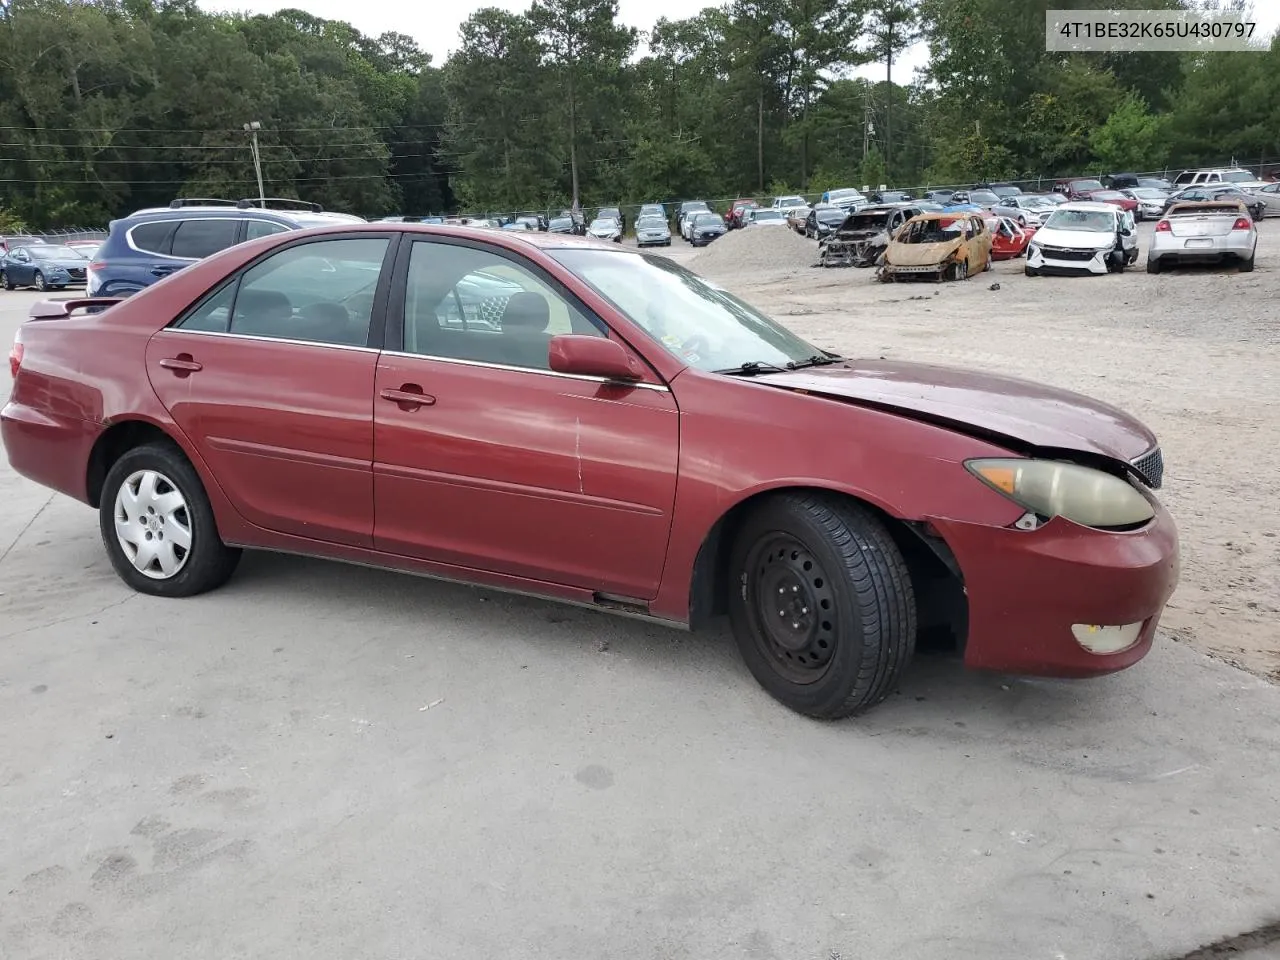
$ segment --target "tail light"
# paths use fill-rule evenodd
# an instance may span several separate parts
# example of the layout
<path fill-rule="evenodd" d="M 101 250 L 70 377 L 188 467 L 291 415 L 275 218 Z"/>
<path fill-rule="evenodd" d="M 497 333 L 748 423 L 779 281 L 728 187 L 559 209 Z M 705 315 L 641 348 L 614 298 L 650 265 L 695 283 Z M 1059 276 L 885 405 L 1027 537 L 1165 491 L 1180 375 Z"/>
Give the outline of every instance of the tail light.
<path fill-rule="evenodd" d="M 1252 223 L 1250 219 L 1245 217 L 1238 217 L 1233 225 L 1233 230 L 1248 230 L 1252 229 Z"/>
<path fill-rule="evenodd" d="M 1167 220 L 1160 220 L 1154 228 L 1156 232 L 1169 232 L 1171 229 L 1171 223 Z"/>
<path fill-rule="evenodd" d="M 15 335 L 15 339 L 9 354 L 9 365 L 11 377 L 16 379 L 19 370 L 22 362 L 24 352 L 24 348 L 19 336 Z"/>
<path fill-rule="evenodd" d="M 87 269 L 97 271 L 104 269 L 107 265 L 106 262 L 100 261 L 94 261 L 89 264 Z"/>

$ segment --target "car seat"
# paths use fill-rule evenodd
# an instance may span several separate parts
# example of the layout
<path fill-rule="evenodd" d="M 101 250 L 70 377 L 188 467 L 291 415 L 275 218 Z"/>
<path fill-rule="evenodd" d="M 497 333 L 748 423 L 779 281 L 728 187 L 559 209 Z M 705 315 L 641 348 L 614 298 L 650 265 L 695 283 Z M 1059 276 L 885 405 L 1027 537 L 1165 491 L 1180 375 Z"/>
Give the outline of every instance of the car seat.
<path fill-rule="evenodd" d="M 547 332 L 550 322 L 550 305 L 544 296 L 535 292 L 522 291 L 511 295 L 503 311 L 500 326 L 501 332 L 500 351 L 504 362 L 519 366 L 546 369 L 548 365 L 548 350 L 551 337 Z"/>
<path fill-rule="evenodd" d="M 291 301 L 283 292 L 269 290 L 241 290 L 236 298 L 229 332 L 248 335 L 282 337 L 297 336 L 292 328 L 293 312 Z"/>

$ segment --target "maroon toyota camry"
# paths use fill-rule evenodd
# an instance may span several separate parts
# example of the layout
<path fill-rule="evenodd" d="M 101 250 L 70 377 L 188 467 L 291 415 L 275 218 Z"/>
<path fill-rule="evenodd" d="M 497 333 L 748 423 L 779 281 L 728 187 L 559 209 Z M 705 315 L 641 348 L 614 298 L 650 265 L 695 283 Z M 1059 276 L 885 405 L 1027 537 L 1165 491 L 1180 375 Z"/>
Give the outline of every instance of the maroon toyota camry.
<path fill-rule="evenodd" d="M 1155 436 L 1125 412 L 1079 395 L 1011 378 L 924 365 L 840 357 L 809 344 L 731 294 L 664 258 L 565 235 L 382 223 L 283 233 L 241 244 L 174 274 L 126 300 L 44 300 L 20 328 L 10 356 L 14 392 L 0 415 L 8 458 L 17 472 L 95 508 L 105 549 L 119 575 L 138 592 L 185 598 L 225 583 L 245 547 L 324 557 L 543 596 L 692 629 L 726 613 L 746 664 L 765 689 L 787 706 L 820 719 L 850 715 L 881 701 L 900 679 L 924 626 L 950 626 L 970 667 L 1057 677 L 1092 677 L 1126 668 L 1146 655 L 1178 574 L 1177 531 L 1156 496 L 1163 465 Z"/>

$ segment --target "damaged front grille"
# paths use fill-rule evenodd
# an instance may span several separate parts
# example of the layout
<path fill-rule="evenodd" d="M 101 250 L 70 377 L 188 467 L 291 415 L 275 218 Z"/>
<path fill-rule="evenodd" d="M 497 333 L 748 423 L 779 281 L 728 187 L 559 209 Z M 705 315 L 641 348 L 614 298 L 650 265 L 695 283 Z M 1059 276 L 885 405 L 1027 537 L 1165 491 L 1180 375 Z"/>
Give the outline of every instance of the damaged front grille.
<path fill-rule="evenodd" d="M 1048 259 L 1067 261 L 1077 261 L 1086 262 L 1092 260 L 1096 255 L 1097 251 L 1047 246 L 1041 245 L 1040 249 L 1043 256 Z"/>
<path fill-rule="evenodd" d="M 1151 489 L 1159 489 L 1162 483 L 1164 465 L 1160 447 L 1156 446 L 1151 451 L 1132 461 L 1131 465 Z"/>

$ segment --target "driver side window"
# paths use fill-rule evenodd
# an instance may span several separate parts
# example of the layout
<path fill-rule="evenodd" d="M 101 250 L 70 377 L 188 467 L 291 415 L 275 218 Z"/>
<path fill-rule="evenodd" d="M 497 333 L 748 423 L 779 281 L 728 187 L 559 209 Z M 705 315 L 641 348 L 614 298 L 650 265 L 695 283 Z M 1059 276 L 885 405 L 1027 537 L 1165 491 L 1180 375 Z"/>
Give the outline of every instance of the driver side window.
<path fill-rule="evenodd" d="M 470 247 L 431 241 L 416 241 L 412 247 L 406 284 L 404 312 L 404 351 L 414 354 L 542 370 L 550 370 L 548 350 L 551 338 L 562 333 L 606 337 L 603 327 L 525 266 L 498 254 Z"/>

